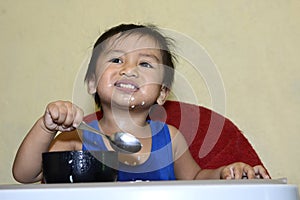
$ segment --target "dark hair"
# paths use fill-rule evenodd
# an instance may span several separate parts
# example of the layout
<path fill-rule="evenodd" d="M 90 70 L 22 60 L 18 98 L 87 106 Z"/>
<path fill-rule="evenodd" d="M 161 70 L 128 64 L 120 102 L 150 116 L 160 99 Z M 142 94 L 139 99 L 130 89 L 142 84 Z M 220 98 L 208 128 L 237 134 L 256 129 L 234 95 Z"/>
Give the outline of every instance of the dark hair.
<path fill-rule="evenodd" d="M 147 25 L 125 24 L 121 24 L 110 29 L 103 33 L 97 40 L 94 45 L 92 54 L 91 59 L 89 63 L 87 72 L 85 76 L 85 83 L 92 79 L 95 74 L 97 61 L 100 54 L 106 46 L 110 38 L 114 36 L 119 34 L 118 37 L 131 35 L 132 34 L 139 34 L 142 36 L 146 35 L 152 37 L 160 45 L 160 49 L 162 54 L 162 61 L 164 66 L 164 72 L 163 85 L 167 87 L 167 88 L 171 88 L 174 78 L 174 66 L 175 68 L 174 62 L 175 58 L 170 49 L 173 45 L 172 39 L 165 36 L 160 33 L 157 27 L 153 25 Z M 98 106 L 100 106 L 100 98 L 97 92 L 94 96 L 95 101 Z"/>

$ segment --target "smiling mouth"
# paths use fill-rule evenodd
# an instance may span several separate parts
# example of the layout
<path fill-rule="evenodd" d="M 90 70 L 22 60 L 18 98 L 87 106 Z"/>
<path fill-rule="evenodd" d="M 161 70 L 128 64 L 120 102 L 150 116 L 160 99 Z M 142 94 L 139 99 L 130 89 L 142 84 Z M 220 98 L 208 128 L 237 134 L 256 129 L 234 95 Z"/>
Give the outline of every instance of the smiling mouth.
<path fill-rule="evenodd" d="M 134 92 L 138 90 L 140 88 L 136 85 L 131 83 L 118 82 L 117 81 L 114 85 L 118 88 L 122 90 L 130 92 Z"/>

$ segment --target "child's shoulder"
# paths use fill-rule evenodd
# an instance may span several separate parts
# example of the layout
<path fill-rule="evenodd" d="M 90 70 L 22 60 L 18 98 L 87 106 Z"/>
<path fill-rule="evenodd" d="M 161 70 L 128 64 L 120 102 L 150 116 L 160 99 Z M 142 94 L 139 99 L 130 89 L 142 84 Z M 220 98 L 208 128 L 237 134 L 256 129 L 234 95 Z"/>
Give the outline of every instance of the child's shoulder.
<path fill-rule="evenodd" d="M 183 135 L 177 128 L 173 126 L 168 124 L 168 126 L 172 142 L 173 156 L 174 158 L 178 158 L 181 157 L 182 154 L 188 150 L 188 146 L 185 139 Z"/>
<path fill-rule="evenodd" d="M 172 138 L 173 138 L 178 134 L 182 135 L 178 129 L 174 126 L 169 124 L 166 125 L 168 126 L 171 137 Z"/>

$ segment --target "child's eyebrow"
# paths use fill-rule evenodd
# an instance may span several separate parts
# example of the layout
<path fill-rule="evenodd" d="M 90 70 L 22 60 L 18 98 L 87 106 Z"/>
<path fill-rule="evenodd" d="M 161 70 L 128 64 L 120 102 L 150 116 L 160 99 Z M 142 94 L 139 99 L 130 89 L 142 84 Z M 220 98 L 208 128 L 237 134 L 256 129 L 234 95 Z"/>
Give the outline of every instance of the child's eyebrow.
<path fill-rule="evenodd" d="M 153 59 L 157 61 L 158 62 L 160 62 L 160 60 L 157 56 L 153 54 L 139 53 L 139 56 L 144 57 L 148 57 Z"/>

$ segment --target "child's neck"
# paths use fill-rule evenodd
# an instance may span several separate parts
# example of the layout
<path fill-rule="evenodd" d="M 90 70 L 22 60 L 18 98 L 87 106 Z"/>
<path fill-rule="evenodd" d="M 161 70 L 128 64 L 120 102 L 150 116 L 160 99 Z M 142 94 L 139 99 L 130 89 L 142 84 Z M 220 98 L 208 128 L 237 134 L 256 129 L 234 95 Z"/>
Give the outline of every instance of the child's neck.
<path fill-rule="evenodd" d="M 121 109 L 113 108 L 113 109 L 103 106 L 105 107 L 102 107 L 103 112 L 103 116 L 99 123 L 100 127 L 105 133 L 112 134 L 112 133 L 121 131 L 123 132 L 127 132 L 131 133 L 137 137 L 142 137 L 146 135 L 142 134 L 145 132 L 145 128 L 148 128 L 148 125 L 146 121 L 148 114 L 148 110 L 138 110 L 140 111 L 132 110 Z"/>

